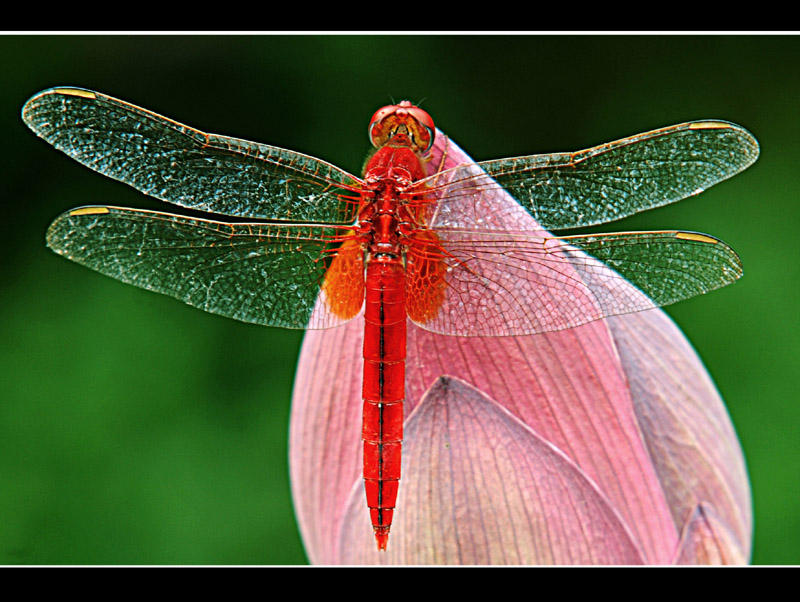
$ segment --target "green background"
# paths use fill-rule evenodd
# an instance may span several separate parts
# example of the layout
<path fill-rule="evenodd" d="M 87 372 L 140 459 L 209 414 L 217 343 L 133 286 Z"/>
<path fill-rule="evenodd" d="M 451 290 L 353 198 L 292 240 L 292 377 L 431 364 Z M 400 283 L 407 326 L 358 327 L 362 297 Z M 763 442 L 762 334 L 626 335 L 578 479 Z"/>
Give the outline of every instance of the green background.
<path fill-rule="evenodd" d="M 233 36 L 7 36 L 0 39 L 3 80 L 0 92 L 3 209 L 0 316 L 0 564 L 306 563 L 293 515 L 288 483 L 287 432 L 292 381 L 302 333 L 247 325 L 205 314 L 167 298 L 126 286 L 57 257 L 44 247 L 44 233 L 52 218 L 74 206 L 103 203 L 166 210 L 170 208 L 84 168 L 36 138 L 21 122 L 20 110 L 27 97 L 50 86 L 73 85 L 105 92 L 202 129 L 310 153 L 358 174 L 367 150 L 366 125 L 374 110 L 392 100 L 422 101 L 437 123 L 476 159 L 580 149 L 665 125 L 701 118 L 729 119 L 750 129 L 762 144 L 762 156 L 752 169 L 700 196 L 605 227 L 610 230 L 681 228 L 710 233 L 730 243 L 742 256 L 746 276 L 732 287 L 667 308 L 698 350 L 727 403 L 745 451 L 754 494 L 754 563 L 800 563 L 800 431 L 797 287 L 800 279 L 797 238 L 800 147 L 800 41 L 797 37 L 707 36 L 499 36 L 316 36 L 241 37 Z"/>

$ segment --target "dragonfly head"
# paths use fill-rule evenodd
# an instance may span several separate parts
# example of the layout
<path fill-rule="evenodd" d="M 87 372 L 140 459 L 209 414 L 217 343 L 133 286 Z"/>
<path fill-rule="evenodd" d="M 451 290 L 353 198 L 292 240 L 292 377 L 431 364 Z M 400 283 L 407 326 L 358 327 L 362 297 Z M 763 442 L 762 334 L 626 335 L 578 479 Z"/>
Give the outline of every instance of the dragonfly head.
<path fill-rule="evenodd" d="M 371 119 L 368 132 L 371 142 L 377 149 L 389 144 L 407 146 L 421 153 L 427 152 L 433 144 L 435 133 L 435 127 L 432 119 L 427 112 L 407 101 L 402 101 L 398 104 L 386 106 L 378 110 Z"/>

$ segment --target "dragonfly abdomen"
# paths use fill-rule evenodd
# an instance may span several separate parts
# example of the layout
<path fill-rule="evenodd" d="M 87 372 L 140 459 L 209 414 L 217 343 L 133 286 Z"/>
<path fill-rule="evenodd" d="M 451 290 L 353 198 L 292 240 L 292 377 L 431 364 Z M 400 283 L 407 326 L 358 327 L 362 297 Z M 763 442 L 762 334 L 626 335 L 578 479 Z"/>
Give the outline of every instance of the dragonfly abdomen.
<path fill-rule="evenodd" d="M 403 426 L 403 407 L 405 384 L 406 335 L 405 272 L 401 259 L 390 255 L 374 256 L 367 266 L 365 300 L 364 374 L 363 383 L 363 426 L 364 476 L 367 499 L 378 549 L 385 549 L 397 496 L 401 467 L 401 453 Z"/>

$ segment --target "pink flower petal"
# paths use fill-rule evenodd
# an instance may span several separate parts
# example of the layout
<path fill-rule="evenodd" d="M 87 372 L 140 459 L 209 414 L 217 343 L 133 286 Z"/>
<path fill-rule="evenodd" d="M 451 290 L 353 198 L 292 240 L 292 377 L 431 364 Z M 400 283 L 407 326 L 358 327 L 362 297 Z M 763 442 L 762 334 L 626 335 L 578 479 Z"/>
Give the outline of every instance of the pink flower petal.
<path fill-rule="evenodd" d="M 648 563 L 668 563 L 678 539 L 678 532 L 672 521 L 667 503 L 634 419 L 631 401 L 624 376 L 606 326 L 600 321 L 574 329 L 527 337 L 477 338 L 443 337 L 415 328 L 409 332 L 409 357 L 424 358 L 424 362 L 410 362 L 407 378 L 408 401 L 420 399 L 424 391 L 439 375 L 446 374 L 462 378 L 501 404 L 538 434 L 566 454 L 592 480 L 599 485 L 628 525 Z"/>
<path fill-rule="evenodd" d="M 296 514 L 309 558 L 312 563 L 330 564 L 339 562 L 337 544 L 345 507 L 355 484 L 363 485 L 362 474 L 361 413 L 362 409 L 361 386 L 363 367 L 363 319 L 360 315 L 343 326 L 323 331 L 308 331 L 301 351 L 293 396 L 290 430 L 290 461 L 291 481 Z M 362 507 L 367 533 L 372 534 L 362 489 Z"/>
<path fill-rule="evenodd" d="M 743 564 L 747 563 L 747 557 L 739 554 L 740 546 L 736 536 L 718 516 L 712 507 L 706 504 L 701 504 L 695 509 L 685 527 L 676 558 L 675 564 L 694 565 L 720 565 Z"/>
<path fill-rule="evenodd" d="M 491 399 L 460 379 L 441 377 L 436 382 L 407 421 L 404 448 L 407 468 L 399 504 L 402 510 L 397 516 L 387 552 L 377 554 L 363 514 L 363 491 L 358 487 L 350 502 L 343 527 L 341 561 L 352 564 L 380 563 L 449 564 L 639 564 L 643 560 L 625 525 L 596 485 L 569 459 Z"/>
<path fill-rule="evenodd" d="M 747 559 L 750 555 L 752 531 L 752 515 L 750 489 L 741 448 L 724 404 L 702 363 L 677 327 L 663 312 L 653 311 L 608 320 L 629 384 L 636 416 L 659 479 L 662 484 L 675 524 L 680 528 L 700 502 L 710 502 L 731 533 L 728 556 Z"/>

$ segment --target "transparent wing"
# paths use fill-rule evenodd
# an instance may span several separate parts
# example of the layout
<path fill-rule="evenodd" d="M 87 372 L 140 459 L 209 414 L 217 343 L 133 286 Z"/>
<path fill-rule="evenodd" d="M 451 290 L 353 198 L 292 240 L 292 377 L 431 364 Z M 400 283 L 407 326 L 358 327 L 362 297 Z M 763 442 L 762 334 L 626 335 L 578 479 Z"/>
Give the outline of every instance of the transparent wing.
<path fill-rule="evenodd" d="M 429 193 L 429 198 L 436 198 L 439 212 L 446 213 L 448 204 L 460 204 L 460 227 L 471 228 L 481 226 L 468 218 L 469 214 L 482 218 L 486 213 L 463 208 L 473 199 L 477 199 L 497 183 L 506 189 L 544 229 L 553 230 L 581 227 L 608 222 L 694 195 L 744 170 L 757 159 L 759 152 L 758 142 L 747 130 L 735 124 L 722 121 L 697 121 L 663 128 L 577 152 L 527 156 L 482 162 L 476 165 L 483 171 L 475 170 L 475 164 L 468 164 L 435 174 L 419 182 L 410 193 Z"/>
<path fill-rule="evenodd" d="M 417 321 L 423 328 L 442 334 L 469 336 L 500 336 L 533 334 L 571 328 L 597 319 L 659 307 L 730 284 L 742 275 L 742 267 L 738 255 L 722 241 L 707 235 L 680 231 L 640 232 L 559 237 L 457 230 L 437 230 L 435 240 L 429 236 L 409 246 L 410 265 L 435 259 L 445 265 L 442 270 L 428 269 L 428 273 L 442 273 L 444 289 L 441 305 L 428 319 Z"/>
<path fill-rule="evenodd" d="M 37 135 L 81 163 L 100 173 L 125 183 L 150 196 L 185 207 L 209 212 L 248 218 L 340 224 L 352 223 L 357 205 L 349 200 L 362 186 L 361 180 L 330 164 L 309 156 L 272 146 L 202 132 L 126 102 L 96 92 L 75 88 L 54 88 L 35 95 L 23 106 L 23 120 Z"/>
<path fill-rule="evenodd" d="M 332 254 L 340 242 L 350 236 L 347 229 L 334 226 L 268 224 L 234 224 L 189 218 L 170 214 L 113 207 L 85 207 L 63 214 L 52 223 L 47 233 L 47 244 L 56 252 L 78 263 L 129 284 L 168 295 L 206 311 L 250 323 L 291 328 L 326 328 L 344 323 L 323 305 L 313 311 Z"/>

